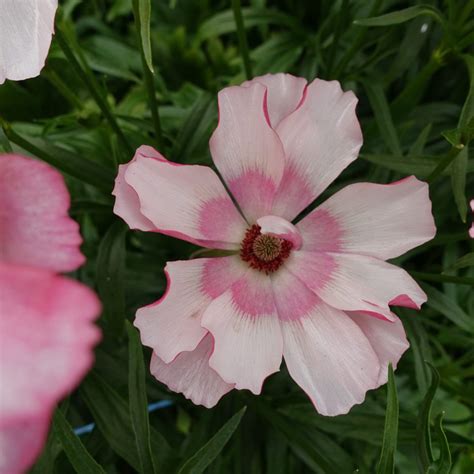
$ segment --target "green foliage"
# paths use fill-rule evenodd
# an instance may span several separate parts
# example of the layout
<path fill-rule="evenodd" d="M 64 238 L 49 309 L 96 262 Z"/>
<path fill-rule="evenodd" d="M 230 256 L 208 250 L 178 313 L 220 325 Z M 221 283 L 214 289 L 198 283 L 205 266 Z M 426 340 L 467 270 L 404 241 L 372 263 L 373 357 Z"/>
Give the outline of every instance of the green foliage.
<path fill-rule="evenodd" d="M 45 451 L 32 472 L 57 474 L 102 470 L 109 473 L 167 473 L 188 472 L 264 474 L 377 472 L 462 474 L 474 471 L 474 354 L 472 339 L 474 332 L 474 242 L 467 234 L 472 221 L 467 203 L 474 198 L 473 119 L 474 114 L 473 1 L 435 0 L 417 4 L 387 0 L 242 1 L 242 29 L 238 30 L 231 1 L 211 0 L 148 1 L 144 0 L 64 0 L 58 12 L 52 49 L 40 78 L 0 85 L 0 151 L 28 153 L 64 172 L 72 198 L 71 214 L 80 224 L 87 264 L 71 276 L 93 287 L 101 297 L 103 339 L 96 351 L 96 366 L 70 398 L 68 409 L 57 413 Z M 188 259 L 197 247 L 159 234 L 130 231 L 113 213 L 112 188 L 119 164 L 129 161 L 138 145 L 155 145 L 165 157 L 180 163 L 211 165 L 208 141 L 217 121 L 216 93 L 220 88 L 245 81 L 246 69 L 255 75 L 283 71 L 307 78 L 337 79 L 360 98 L 357 111 L 365 140 L 360 157 L 323 193 L 322 200 L 349 183 L 368 181 L 388 184 L 411 174 L 428 181 L 438 233 L 434 240 L 393 261 L 407 269 L 426 291 L 429 300 L 420 311 L 395 309 L 406 329 L 410 345 L 386 387 L 368 392 L 365 402 L 339 417 L 321 417 L 284 368 L 267 379 L 261 397 L 232 391 L 212 410 L 198 407 L 156 381 L 147 369 L 151 351 L 140 346 L 132 323 L 136 309 L 155 301 L 165 292 L 166 280 L 163 270 L 166 261 Z M 173 407 L 147 413 L 145 403 L 172 399 Z M 92 432 L 75 439 L 70 429 L 92 422 L 97 426 Z"/>

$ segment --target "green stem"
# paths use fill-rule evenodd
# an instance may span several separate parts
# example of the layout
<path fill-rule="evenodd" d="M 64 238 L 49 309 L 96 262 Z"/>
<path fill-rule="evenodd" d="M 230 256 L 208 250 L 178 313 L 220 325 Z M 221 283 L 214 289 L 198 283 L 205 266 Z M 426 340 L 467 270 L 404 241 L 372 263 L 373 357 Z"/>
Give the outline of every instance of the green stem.
<path fill-rule="evenodd" d="M 238 37 L 239 45 L 240 52 L 242 56 L 244 67 L 247 79 L 249 80 L 253 77 L 250 60 L 248 48 L 243 19 L 242 15 L 241 4 L 240 0 L 232 0 L 232 6 L 234 15 L 234 19 L 236 24 Z"/>
<path fill-rule="evenodd" d="M 82 110 L 84 106 L 80 99 L 76 95 L 69 87 L 58 75 L 55 71 L 46 70 L 42 73 L 51 84 L 57 88 L 57 89 L 70 104 L 78 110 Z"/>
<path fill-rule="evenodd" d="M 118 124 L 106 100 L 100 91 L 99 86 L 92 72 L 88 67 L 83 69 L 83 68 L 70 47 L 62 28 L 60 25 L 56 25 L 55 34 L 56 39 L 64 54 L 76 73 L 82 80 L 99 107 L 112 129 L 116 134 L 129 155 L 133 155 L 133 149 Z M 85 67 L 85 61 L 83 61 L 84 65 Z"/>
<path fill-rule="evenodd" d="M 426 281 L 441 282 L 463 284 L 470 285 L 474 286 L 474 278 L 445 275 L 411 271 L 410 274 L 415 278 Z"/>

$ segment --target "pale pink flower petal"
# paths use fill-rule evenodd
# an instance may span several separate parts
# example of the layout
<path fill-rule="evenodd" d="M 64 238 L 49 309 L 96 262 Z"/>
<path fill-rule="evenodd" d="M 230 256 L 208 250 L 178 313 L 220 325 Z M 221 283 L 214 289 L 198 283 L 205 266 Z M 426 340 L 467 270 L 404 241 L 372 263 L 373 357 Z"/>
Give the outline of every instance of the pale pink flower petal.
<path fill-rule="evenodd" d="M 332 416 L 347 413 L 353 405 L 361 403 L 365 399 L 366 391 L 378 387 L 378 376 L 380 369 L 379 359 L 363 331 L 344 313 L 324 303 L 299 280 L 288 272 L 282 271 L 274 280 L 275 290 L 275 301 L 281 322 L 283 337 L 283 355 L 290 375 L 310 397 L 318 412 L 324 415 Z"/>
<path fill-rule="evenodd" d="M 142 343 L 152 348 L 159 358 L 169 364 L 181 351 L 193 351 L 208 331 L 201 326 L 202 314 L 212 300 L 228 289 L 240 276 L 246 269 L 237 257 L 230 256 L 221 258 L 204 258 L 186 261 L 169 262 L 165 268 L 168 284 L 166 292 L 162 298 L 156 302 L 138 310 L 134 324 L 140 331 Z"/>
<path fill-rule="evenodd" d="M 335 251 L 374 256 L 384 260 L 396 257 L 434 238 L 436 230 L 431 210 L 428 185 L 412 176 L 391 184 L 386 185 L 367 183 L 360 183 L 349 185 L 331 197 L 301 221 L 297 226 L 303 236 L 303 249 L 314 251 Z"/>
<path fill-rule="evenodd" d="M 469 230 L 469 234 L 471 238 L 474 238 L 474 222 Z M 474 200 L 471 200 L 470 202 L 470 206 L 473 213 L 474 215 Z"/>
<path fill-rule="evenodd" d="M 350 318 L 356 323 L 366 336 L 377 355 L 380 363 L 380 371 L 378 377 L 377 386 L 382 385 L 386 383 L 388 378 L 388 364 L 392 363 L 393 369 L 395 370 L 400 359 L 404 352 L 409 348 L 409 344 L 401 320 L 393 313 L 393 322 L 389 322 L 361 313 L 347 313 Z"/>
<path fill-rule="evenodd" d="M 219 104 L 219 123 L 210 140 L 210 148 L 213 160 L 243 212 L 248 221 L 253 224 L 258 217 L 270 214 L 274 196 L 283 172 L 284 160 L 284 154 L 282 145 L 276 133 L 270 126 L 266 109 L 266 88 L 258 82 L 247 87 L 228 87 L 219 92 L 218 98 Z"/>
<path fill-rule="evenodd" d="M 18 448 L 24 446 L 27 451 L 20 457 L 31 461 L 38 452 L 38 446 L 28 444 L 28 435 L 22 431 L 26 419 L 46 421 L 50 416 L 57 402 L 74 389 L 93 363 L 93 347 L 100 338 L 99 330 L 92 323 L 99 313 L 100 305 L 94 293 L 84 285 L 44 270 L 0 263 L 0 286 L 2 290 L 2 316 L 0 320 L 0 372 L 5 383 L 0 383 L 0 429 L 3 437 L 8 436 L 10 445 L 18 437 Z M 46 431 L 41 424 L 33 426 L 38 435 L 43 434 L 38 442 L 43 443 Z M 11 450 L 11 455 L 18 459 L 17 452 Z M 9 465 L 9 459 L 2 461 Z"/>
<path fill-rule="evenodd" d="M 48 165 L 39 161 L 17 155 L 0 155 L 0 261 L 29 265 L 60 272 L 73 271 L 85 261 L 79 249 L 82 241 L 77 223 L 68 216 L 70 201 L 69 194 L 61 174 Z"/>
<path fill-rule="evenodd" d="M 231 288 L 211 303 L 204 313 L 202 319 L 202 325 L 211 332 L 215 341 L 214 351 L 210 359 L 210 365 L 227 383 L 234 384 L 237 389 L 248 389 L 257 395 L 261 392 L 263 382 L 266 377 L 279 370 L 282 356 L 282 337 L 279 323 L 274 303 L 271 283 L 268 277 L 254 270 L 248 270 L 245 275 L 233 284 Z"/>
<path fill-rule="evenodd" d="M 272 128 L 276 129 L 280 122 L 294 111 L 301 102 L 307 83 L 306 79 L 283 73 L 269 74 L 257 77 L 249 81 L 245 81 L 242 86 L 246 87 L 258 82 L 267 88 L 267 104 L 268 114 Z"/>
<path fill-rule="evenodd" d="M 112 193 L 115 197 L 114 213 L 122 218 L 128 225 L 132 229 L 136 229 L 144 231 L 152 231 L 156 230 L 155 225 L 141 213 L 140 206 L 140 202 L 137 192 L 125 181 L 125 173 L 129 165 L 137 160 L 138 157 L 142 157 L 153 158 L 159 160 L 166 160 L 163 156 L 153 148 L 147 145 L 143 145 L 137 149 L 132 160 L 128 164 L 119 165 L 114 187 Z"/>
<path fill-rule="evenodd" d="M 338 309 L 348 311 L 361 311 L 390 320 L 394 320 L 389 305 L 398 305 L 419 309 L 427 299 L 425 294 L 409 274 L 400 268 L 375 258 L 367 256 L 348 254 L 305 252 L 294 252 L 294 258 L 288 261 L 287 268 L 303 281 L 322 299 L 328 304 Z"/>
<path fill-rule="evenodd" d="M 264 216 L 260 218 L 256 222 L 260 227 L 261 234 L 266 234 L 273 235 L 291 242 L 294 250 L 298 250 L 302 244 L 302 237 L 299 230 L 292 224 L 283 218 L 276 216 Z"/>
<path fill-rule="evenodd" d="M 357 157 L 362 141 L 361 129 L 355 113 L 357 99 L 352 92 L 343 92 L 338 81 L 325 81 L 316 79 L 307 87 L 303 101 L 297 109 L 280 123 L 276 130 L 283 144 L 286 156 L 284 173 L 275 200 L 271 214 L 279 215 L 290 221 L 324 191 L 329 184 Z"/>
<path fill-rule="evenodd" d="M 229 249 L 237 249 L 247 226 L 239 213 L 218 177 L 210 168 L 197 165 L 179 165 L 168 161 L 158 154 L 158 157 L 146 157 L 138 153 L 134 160 L 128 164 L 124 174 L 125 181 L 138 194 L 141 214 L 154 224 L 156 231 L 192 242 L 207 247 Z M 136 212 L 121 217 L 131 217 L 133 223 L 136 218 Z"/>
<path fill-rule="evenodd" d="M 234 386 L 223 381 L 221 377 L 209 366 L 209 358 L 212 353 L 213 347 L 213 341 L 212 336 L 208 333 L 194 350 L 189 352 L 181 352 L 173 361 L 168 364 L 164 363 L 154 352 L 151 361 L 150 371 L 158 380 L 167 385 L 170 390 L 180 393 L 197 405 L 202 405 L 208 408 L 215 406 L 223 395 L 230 391 Z"/>
<path fill-rule="evenodd" d="M 23 419 L 20 417 L 12 419 L 11 424 L 4 422 L 0 424 L 0 474 L 23 474 L 31 466 L 42 451 L 49 428 L 50 422 L 50 414 L 42 415 L 35 417 L 27 416 Z"/>
<path fill-rule="evenodd" d="M 54 30 L 54 18 L 58 4 L 57 0 L 2 0 L 0 19 L 0 85 L 7 79 L 14 80 L 21 80 L 38 76 L 45 63 Z"/>

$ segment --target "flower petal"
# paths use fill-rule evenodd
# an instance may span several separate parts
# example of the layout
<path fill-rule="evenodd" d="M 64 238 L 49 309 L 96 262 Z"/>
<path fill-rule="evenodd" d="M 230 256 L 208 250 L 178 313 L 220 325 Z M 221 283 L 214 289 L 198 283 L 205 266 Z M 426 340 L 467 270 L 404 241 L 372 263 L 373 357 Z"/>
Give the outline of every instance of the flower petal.
<path fill-rule="evenodd" d="M 128 164 L 119 165 L 114 187 L 112 193 L 115 197 L 114 213 L 122 218 L 128 225 L 132 229 L 136 229 L 144 231 L 152 231 L 156 230 L 155 225 L 146 217 L 141 213 L 140 206 L 140 201 L 138 195 L 132 187 L 125 181 L 125 173 L 129 165 L 137 160 L 138 157 L 142 157 L 153 158 L 159 160 L 166 160 L 160 153 L 150 146 L 143 145 L 137 149 L 132 160 Z"/>
<path fill-rule="evenodd" d="M 57 0 L 31 0 L 26 2 L 13 0 L 2 1 L 2 13 L 0 17 L 0 85 L 7 79 L 14 80 L 21 80 L 38 76 L 45 63 L 54 30 L 54 18 L 58 4 Z"/>
<path fill-rule="evenodd" d="M 471 238 L 474 238 L 474 222 L 471 226 L 471 228 L 469 230 L 469 234 Z M 474 200 L 471 200 L 470 202 L 470 206 L 473 213 L 474 215 Z"/>
<path fill-rule="evenodd" d="M 45 416 L 40 416 L 35 418 L 27 417 L 23 419 L 13 417 L 10 424 L 8 420 L 2 419 L 0 425 L 0 473 L 5 474 L 20 474 L 28 470 L 40 454 L 46 441 L 52 410 Z"/>
<path fill-rule="evenodd" d="M 377 385 L 382 385 L 386 383 L 388 379 L 388 364 L 391 363 L 395 371 L 398 362 L 403 354 L 409 347 L 403 325 L 401 321 L 397 316 L 393 314 L 393 322 L 386 321 L 361 313 L 347 313 L 350 318 L 356 323 L 366 336 L 378 357 L 380 364 L 380 370 Z"/>
<path fill-rule="evenodd" d="M 230 256 L 219 258 L 206 258 L 184 261 L 168 262 L 165 270 L 168 282 L 167 290 L 161 299 L 151 305 L 141 308 L 137 312 L 134 324 L 140 331 L 142 343 L 152 348 L 159 358 L 169 364 L 181 351 L 193 351 L 208 331 L 201 326 L 202 314 L 212 300 L 228 289 L 244 272 L 244 268 L 238 258 Z"/>
<path fill-rule="evenodd" d="M 410 307 L 418 309 L 427 299 L 425 294 L 409 274 L 400 268 L 388 263 L 372 257 L 349 254 L 328 253 L 324 254 L 300 251 L 295 253 L 295 258 L 289 262 L 288 268 L 311 288 L 322 299 L 328 304 L 340 310 L 353 311 L 362 311 L 392 321 L 393 317 L 389 307 L 390 304 Z"/>
<path fill-rule="evenodd" d="M 219 92 L 219 123 L 210 140 L 210 148 L 213 160 L 247 219 L 250 223 L 254 223 L 257 218 L 270 213 L 274 196 L 282 175 L 284 163 L 284 154 L 282 145 L 277 135 L 270 125 L 266 113 L 266 88 L 258 82 L 247 87 L 228 87 Z"/>
<path fill-rule="evenodd" d="M 241 85 L 245 87 L 258 83 L 264 85 L 267 89 L 267 104 L 268 114 L 271 126 L 275 129 L 284 118 L 292 113 L 301 102 L 307 83 L 306 79 L 283 73 L 269 74 L 256 77 L 249 81 L 246 81 Z"/>
<path fill-rule="evenodd" d="M 151 221 L 159 232 L 186 240 L 207 247 L 229 249 L 238 248 L 245 232 L 246 223 L 235 207 L 219 178 L 210 168 L 196 165 L 179 165 L 165 160 L 160 154 L 158 158 L 151 158 L 138 155 L 128 166 L 124 174 L 125 180 L 137 194 L 140 202 L 141 214 Z"/>
<path fill-rule="evenodd" d="M 226 383 L 209 365 L 209 358 L 213 350 L 213 337 L 208 333 L 194 350 L 187 352 L 181 352 L 173 361 L 168 364 L 164 363 L 154 352 L 152 356 L 150 370 L 153 375 L 161 382 L 167 385 L 170 390 L 180 393 L 197 405 L 202 405 L 208 408 L 215 406 L 223 395 L 232 390 L 233 385 Z"/>
<path fill-rule="evenodd" d="M 275 291 L 275 302 L 281 322 L 283 337 L 283 355 L 290 375 L 310 397 L 318 412 L 324 415 L 332 416 L 347 413 L 352 406 L 363 401 L 367 391 L 376 387 L 380 366 L 377 356 L 363 332 L 345 313 L 324 303 L 299 280 L 288 272 L 282 272 L 278 277 L 278 287 L 279 291 Z"/>
<path fill-rule="evenodd" d="M 434 237 L 436 229 L 431 211 L 428 185 L 412 176 L 403 180 L 387 185 L 367 183 L 359 183 L 348 186 L 335 194 L 301 221 L 297 226 L 303 236 L 303 248 L 307 250 L 321 251 L 328 250 L 367 255 L 377 257 L 384 260 L 396 257 L 415 247 L 428 241 Z M 331 229 L 334 248 L 330 249 L 325 244 L 323 233 L 327 233 Z"/>
<path fill-rule="evenodd" d="M 326 188 L 357 156 L 362 143 L 361 129 L 355 113 L 357 99 L 352 92 L 343 92 L 338 81 L 325 81 L 316 79 L 306 89 L 305 96 L 300 106 L 280 123 L 276 130 L 283 144 L 286 157 L 284 174 L 277 193 L 271 214 L 279 215 L 290 221 L 323 192 Z"/>
<path fill-rule="evenodd" d="M 249 269 L 244 276 L 234 283 L 232 287 L 212 302 L 203 314 L 202 326 L 209 330 L 213 336 L 215 341 L 214 351 L 210 359 L 210 366 L 228 383 L 234 384 L 237 389 L 248 389 L 256 394 L 260 393 L 264 379 L 271 374 L 279 370 L 282 354 L 282 339 L 280 327 L 273 300 L 273 296 L 270 278 L 256 271 Z"/>
<path fill-rule="evenodd" d="M 79 248 L 82 241 L 77 223 L 68 216 L 70 201 L 69 194 L 61 174 L 45 163 L 18 155 L 0 155 L 0 199 L 1 203 L 0 214 L 0 261 L 34 266 L 60 272 L 74 271 L 85 261 Z"/>
<path fill-rule="evenodd" d="M 7 457 L 0 456 L 0 467 L 4 461 L 8 467 L 7 472 L 23 472 L 24 468 L 32 462 L 43 446 L 50 417 L 56 403 L 74 389 L 93 363 L 93 347 L 100 338 L 99 331 L 92 323 L 100 311 L 100 305 L 94 293 L 84 285 L 48 271 L 4 263 L 0 263 L 1 310 L 0 325 L 0 371 L 2 380 L 9 382 L 0 384 L 0 446 L 6 444 Z"/>

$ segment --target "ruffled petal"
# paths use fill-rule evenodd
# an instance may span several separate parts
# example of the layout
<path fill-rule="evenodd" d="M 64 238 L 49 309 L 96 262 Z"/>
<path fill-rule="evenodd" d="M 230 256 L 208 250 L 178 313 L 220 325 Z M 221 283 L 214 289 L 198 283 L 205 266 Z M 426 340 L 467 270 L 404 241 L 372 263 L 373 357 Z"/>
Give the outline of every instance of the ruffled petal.
<path fill-rule="evenodd" d="M 388 366 L 390 362 L 395 370 L 400 359 L 403 354 L 409 347 L 409 343 L 406 337 L 402 321 L 393 313 L 393 322 L 386 321 L 378 319 L 366 314 L 360 313 L 347 313 L 350 318 L 354 321 L 363 332 L 369 341 L 379 360 L 380 368 L 377 384 L 382 385 L 386 383 L 388 379 Z"/>
<path fill-rule="evenodd" d="M 267 107 L 269 119 L 272 128 L 276 129 L 280 122 L 294 111 L 301 102 L 307 83 L 306 79 L 294 76 L 290 74 L 281 73 L 275 74 L 268 74 L 256 77 L 249 81 L 246 81 L 241 85 L 245 87 L 258 83 L 264 85 L 267 89 Z"/>
<path fill-rule="evenodd" d="M 38 76 L 45 63 L 54 30 L 54 18 L 58 4 L 57 0 L 36 0 L 24 1 L 8 0 L 2 2 L 2 11 L 0 17 L 0 85 L 7 79 L 14 80 L 22 80 Z"/>
<path fill-rule="evenodd" d="M 280 123 L 276 130 L 283 144 L 286 157 L 284 173 L 276 196 L 271 214 L 279 215 L 290 221 L 323 192 L 326 188 L 357 156 L 362 143 L 362 135 L 355 111 L 357 99 L 352 92 L 343 92 L 338 81 L 325 81 L 316 79 L 307 88 L 301 105 Z"/>
<path fill-rule="evenodd" d="M 207 247 L 229 249 L 236 249 L 240 244 L 247 226 L 215 172 L 207 167 L 195 165 L 179 165 L 168 161 L 158 154 L 153 157 L 146 157 L 138 153 L 124 172 L 125 181 L 137 194 L 140 204 L 140 213 L 153 223 L 156 231 Z"/>
<path fill-rule="evenodd" d="M 78 224 L 68 216 L 70 197 L 63 178 L 59 172 L 43 162 L 17 155 L 8 154 L 0 156 L 0 261 L 34 266 L 60 272 L 72 271 L 82 265 L 84 258 L 80 251 L 81 238 Z"/>
<path fill-rule="evenodd" d="M 279 370 L 282 356 L 282 338 L 279 323 L 274 304 L 271 282 L 268 276 L 249 269 L 245 275 L 233 284 L 231 288 L 212 302 L 203 314 L 202 326 L 209 330 L 213 336 L 215 341 L 214 351 L 210 359 L 210 365 L 227 383 L 234 384 L 237 389 L 248 389 L 256 394 L 260 393 L 264 379 L 271 374 Z"/>
<path fill-rule="evenodd" d="M 434 237 L 436 229 L 431 211 L 428 185 L 412 176 L 392 184 L 386 185 L 367 183 L 351 184 L 335 194 L 301 221 L 297 226 L 303 237 L 303 249 L 315 251 L 332 251 L 373 256 L 384 260 L 396 257 L 428 241 Z M 332 246 L 328 245 L 332 240 Z"/>
<path fill-rule="evenodd" d="M 209 359 L 213 350 L 213 341 L 212 336 L 208 333 L 194 350 L 189 352 L 181 352 L 173 361 L 168 364 L 164 363 L 154 352 L 152 356 L 150 370 L 153 375 L 161 382 L 167 385 L 170 390 L 180 393 L 197 405 L 202 405 L 208 408 L 215 406 L 223 395 L 230 391 L 234 386 L 225 382 L 209 365 Z"/>
<path fill-rule="evenodd" d="M 117 175 L 112 193 L 115 197 L 114 213 L 122 218 L 128 225 L 132 229 L 136 229 L 144 231 L 152 231 L 156 230 L 155 225 L 146 217 L 141 213 L 140 206 L 140 202 L 137 192 L 125 181 L 125 173 L 129 165 L 137 160 L 138 157 L 153 158 L 159 160 L 166 160 L 160 153 L 150 146 L 143 145 L 137 149 L 133 158 L 130 162 L 119 166 Z"/>
<path fill-rule="evenodd" d="M 210 140 L 210 149 L 214 162 L 248 221 L 253 224 L 256 219 L 264 215 L 270 214 L 274 196 L 282 175 L 284 163 L 284 154 L 282 145 L 277 135 L 269 123 L 266 110 L 266 88 L 258 82 L 247 87 L 228 87 L 219 92 L 218 98 L 219 104 L 219 123 Z"/>
<path fill-rule="evenodd" d="M 376 387 L 380 368 L 379 360 L 363 331 L 343 312 L 331 307 L 318 298 L 304 283 L 288 272 L 281 272 L 275 281 L 275 301 L 281 323 L 283 338 L 283 355 L 290 375 L 310 397 L 318 412 L 324 415 L 331 416 L 347 413 L 353 405 L 361 403 L 364 399 L 367 391 Z"/>
<path fill-rule="evenodd" d="M 140 331 L 142 343 L 152 348 L 159 358 L 169 364 L 181 351 L 193 351 L 208 331 L 201 326 L 202 314 L 212 300 L 224 292 L 246 271 L 237 257 L 230 256 L 219 258 L 206 258 L 184 261 L 169 262 L 165 268 L 168 284 L 166 292 L 161 299 L 154 303 L 138 310 L 134 324 Z"/>
<path fill-rule="evenodd" d="M 1 310 L 0 325 L 0 371 L 2 379 L 8 383 L 0 383 L 0 446 L 6 450 L 5 457 L 0 454 L 0 467 L 4 462 L 8 469 L 0 472 L 23 472 L 33 461 L 43 446 L 51 414 L 57 402 L 75 388 L 93 363 L 93 347 L 100 338 L 99 330 L 92 324 L 101 309 L 99 303 L 92 290 L 77 282 L 42 270 L 10 264 L 0 263 Z"/>
<path fill-rule="evenodd" d="M 335 308 L 347 311 L 361 311 L 390 321 L 394 318 L 388 305 L 398 305 L 418 309 L 426 301 L 427 297 L 412 277 L 402 269 L 393 265 L 372 257 L 348 254 L 327 253 L 323 254 L 303 252 L 295 252 L 295 259 L 289 262 L 290 271 L 296 275 L 324 301 Z"/>

